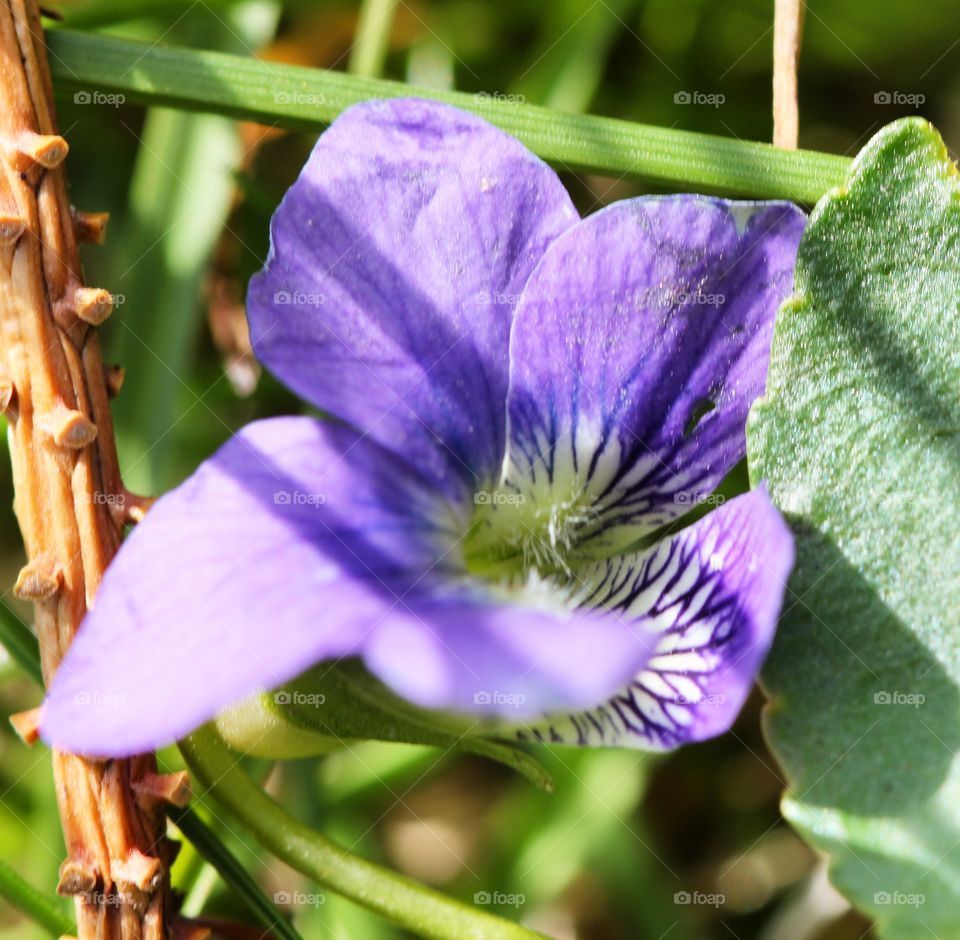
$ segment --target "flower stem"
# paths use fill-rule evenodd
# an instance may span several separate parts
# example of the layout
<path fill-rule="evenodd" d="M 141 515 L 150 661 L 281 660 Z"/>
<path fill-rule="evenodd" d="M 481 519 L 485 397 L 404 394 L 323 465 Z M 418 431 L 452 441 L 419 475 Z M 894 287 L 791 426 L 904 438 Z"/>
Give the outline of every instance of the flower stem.
<path fill-rule="evenodd" d="M 195 778 L 267 848 L 287 864 L 325 886 L 428 940 L 531 940 L 542 936 L 522 926 L 481 911 L 407 878 L 352 854 L 295 819 L 269 795 L 251 782 L 239 765 L 239 760 L 210 726 L 203 726 L 179 744 L 182 753 Z"/>
<path fill-rule="evenodd" d="M 96 330 L 114 307 L 111 294 L 84 284 L 77 242 L 101 239 L 105 216 L 75 211 L 69 201 L 64 163 L 69 145 L 58 133 L 40 12 L 36 0 L 0 0 L 0 331 L 0 406 L 6 414 L 15 493 L 14 506 L 28 556 L 13 589 L 19 598 L 33 602 L 42 678 L 51 679 L 66 653 L 106 567 L 121 542 L 127 511 L 114 512 L 115 497 L 124 496 L 113 433 L 106 374 Z M 138 796 L 137 784 L 157 774 L 153 754 L 106 763 L 53 751 L 55 787 L 67 852 L 56 890 L 74 897 L 79 940 L 166 940 L 170 904 L 168 866 L 173 850 L 165 836 L 165 819 L 158 801 Z M 14 645 L 21 665 L 32 659 L 32 648 L 22 631 Z"/>

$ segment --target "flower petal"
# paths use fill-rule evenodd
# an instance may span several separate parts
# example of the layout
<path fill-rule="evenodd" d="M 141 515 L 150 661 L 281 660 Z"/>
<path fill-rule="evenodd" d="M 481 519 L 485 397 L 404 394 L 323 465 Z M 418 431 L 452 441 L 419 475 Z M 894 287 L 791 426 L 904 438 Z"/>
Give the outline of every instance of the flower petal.
<path fill-rule="evenodd" d="M 421 706 L 483 716 L 496 715 L 518 718 L 556 709 L 590 706 L 629 679 L 650 656 L 654 637 L 635 630 L 627 620 L 594 610 L 571 610 L 558 605 L 556 594 L 541 604 L 520 595 L 513 602 L 477 586 L 452 589 L 448 594 L 410 599 L 409 608 L 417 617 L 382 624 L 366 650 L 366 666 L 400 694 Z"/>
<path fill-rule="evenodd" d="M 413 99 L 368 102 L 348 109 L 319 140 L 307 164 L 273 218 L 271 253 L 265 269 L 251 281 L 247 307 L 256 356 L 299 394 L 417 463 L 424 475 L 452 496 L 484 487 L 501 469 L 504 452 L 509 333 L 518 294 L 549 243 L 578 220 L 576 213 L 556 174 L 514 139 L 475 116 L 443 104 Z"/>
<path fill-rule="evenodd" d="M 469 526 L 468 510 L 453 510 L 399 459 L 352 429 L 301 417 L 256 422 L 240 432 L 180 487 L 162 498 L 128 539 L 103 580 L 95 603 L 55 678 L 45 706 L 42 733 L 49 742 L 65 750 L 108 756 L 126 755 L 166 744 L 254 691 L 278 685 L 325 658 L 359 655 L 397 691 L 424 705 L 516 715 L 588 705 L 626 680 L 649 656 L 650 638 L 595 612 L 515 603 L 463 578 L 459 539 Z"/>
<path fill-rule="evenodd" d="M 65 750 L 108 755 L 127 754 L 165 744 L 210 718 L 218 709 L 254 691 L 284 682 L 322 658 L 360 653 L 371 626 L 392 616 L 408 616 L 397 600 L 415 580 L 443 569 L 442 557 L 463 524 L 431 496 L 403 462 L 351 430 L 305 418 L 285 418 L 253 423 L 228 442 L 183 485 L 160 499 L 129 538 L 104 577 L 94 605 L 56 676 L 45 707 L 42 732 L 47 740 Z"/>
<path fill-rule="evenodd" d="M 805 219 L 790 203 L 740 204 L 696 196 L 630 199 L 593 215 L 553 243 L 527 284 L 512 331 L 506 490 L 519 494 L 526 509 L 550 504 L 561 509 L 551 520 L 551 539 L 565 517 L 578 530 L 565 536 L 590 557 L 603 557 L 683 513 L 708 495 L 745 452 L 745 423 L 750 404 L 764 389 L 774 313 L 791 288 L 796 252 Z"/>
<path fill-rule="evenodd" d="M 743 704 L 771 644 L 794 554 L 791 534 L 762 487 L 729 502 L 680 533 L 645 552 L 596 561 L 578 573 L 580 603 L 609 610 L 631 620 L 637 631 L 655 637 L 652 656 L 631 682 L 599 706 L 578 714 L 555 715 L 516 732 L 520 739 L 595 746 L 610 745 L 665 749 L 714 736 L 729 728 Z"/>

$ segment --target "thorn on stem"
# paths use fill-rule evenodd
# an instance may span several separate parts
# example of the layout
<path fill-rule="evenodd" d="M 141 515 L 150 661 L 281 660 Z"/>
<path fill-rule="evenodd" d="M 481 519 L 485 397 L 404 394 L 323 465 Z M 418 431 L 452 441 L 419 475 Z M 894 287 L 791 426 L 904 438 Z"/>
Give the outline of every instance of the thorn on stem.
<path fill-rule="evenodd" d="M 117 397 L 122 387 L 125 376 L 125 368 L 119 365 L 109 365 L 104 367 L 105 381 L 108 395 L 111 399 Z"/>
<path fill-rule="evenodd" d="M 189 772 L 184 771 L 174 773 L 160 774 L 149 772 L 144 774 L 140 779 L 133 782 L 132 786 L 139 796 L 152 800 L 166 803 L 180 807 L 186 806 L 190 801 L 192 794 Z"/>
<path fill-rule="evenodd" d="M 13 243 L 17 241 L 26 229 L 26 221 L 18 215 L 8 212 L 0 213 L 0 243 Z"/>
<path fill-rule="evenodd" d="M 87 864 L 77 859 L 67 858 L 60 867 L 58 884 L 56 891 L 60 896 L 72 896 L 92 893 L 96 889 L 99 879 L 95 871 Z"/>
<path fill-rule="evenodd" d="M 9 721 L 17 734 L 26 745 L 33 745 L 39 738 L 39 730 L 42 708 L 37 707 L 10 715 Z"/>
<path fill-rule="evenodd" d="M 90 212 L 80 211 L 71 206 L 71 215 L 76 241 L 85 243 L 103 244 L 106 236 L 106 232 L 109 216 L 109 212 Z"/>
<path fill-rule="evenodd" d="M 122 525 L 140 523 L 156 500 L 156 497 L 147 497 L 132 493 L 124 487 L 121 487 L 121 498 L 110 503 L 111 510 L 115 520 Z"/>
<path fill-rule="evenodd" d="M 94 326 L 99 326 L 109 317 L 113 310 L 114 303 L 112 295 L 104 289 L 80 286 L 76 288 L 71 298 L 67 303 L 78 318 Z"/>
<path fill-rule="evenodd" d="M 81 449 L 91 444 L 96 437 L 97 429 L 93 422 L 83 413 L 60 404 L 54 411 L 38 416 L 36 422 L 40 429 L 50 435 L 57 445 L 71 449 Z"/>
<path fill-rule="evenodd" d="M 58 135 L 45 135 L 29 131 L 21 134 L 17 141 L 17 158 L 15 162 L 15 167 L 18 171 L 22 172 L 34 165 L 40 165 L 47 169 L 53 169 L 60 165 L 65 159 L 69 150 L 68 144 L 64 138 Z"/>
<path fill-rule="evenodd" d="M 4 378 L 0 378 L 0 413 L 8 415 L 13 411 L 16 396 L 16 389 L 12 381 Z"/>
<path fill-rule="evenodd" d="M 53 596 L 60 588 L 62 581 L 62 570 L 56 562 L 50 559 L 39 556 L 29 562 L 21 569 L 13 589 L 16 597 L 25 600 L 40 601 Z"/>

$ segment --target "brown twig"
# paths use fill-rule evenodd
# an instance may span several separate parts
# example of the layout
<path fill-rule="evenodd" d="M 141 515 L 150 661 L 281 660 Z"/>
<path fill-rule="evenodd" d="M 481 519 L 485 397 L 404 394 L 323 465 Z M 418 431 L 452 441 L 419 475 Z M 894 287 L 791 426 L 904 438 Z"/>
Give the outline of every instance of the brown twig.
<path fill-rule="evenodd" d="M 773 98 L 774 145 L 784 149 L 796 149 L 798 142 L 798 107 L 797 68 L 802 38 L 805 0 L 775 0 Z"/>
<path fill-rule="evenodd" d="M 106 216 L 72 211 L 63 166 L 69 148 L 56 129 L 50 78 L 36 0 L 0 0 L 0 401 L 9 419 L 16 511 L 29 559 L 17 579 L 16 594 L 33 601 L 45 681 L 49 682 L 71 642 L 106 567 L 120 545 L 125 517 L 112 509 L 118 498 L 125 506 L 131 499 L 121 485 L 108 398 L 119 386 L 116 373 L 104 370 L 95 329 L 112 311 L 109 293 L 84 286 L 76 241 L 102 241 Z M 102 762 L 55 751 L 53 760 L 57 797 L 68 854 L 62 866 L 58 891 L 75 897 L 79 938 L 88 940 L 167 940 L 172 919 L 168 874 L 174 847 L 166 838 L 162 797 L 165 785 L 180 799 L 183 783 L 157 777 L 154 755 Z M 26 738 L 35 735 L 35 721 L 25 714 L 19 723 Z"/>

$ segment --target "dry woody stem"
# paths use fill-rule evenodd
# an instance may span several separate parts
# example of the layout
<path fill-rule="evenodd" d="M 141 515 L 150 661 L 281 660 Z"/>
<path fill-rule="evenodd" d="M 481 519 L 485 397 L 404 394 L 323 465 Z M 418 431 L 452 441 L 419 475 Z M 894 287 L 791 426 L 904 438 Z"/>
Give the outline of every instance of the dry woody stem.
<path fill-rule="evenodd" d="M 774 124 L 773 142 L 778 148 L 796 150 L 798 143 L 798 94 L 797 69 L 801 45 L 805 7 L 805 0 L 775 0 L 773 99 L 773 114 Z"/>
<path fill-rule="evenodd" d="M 125 518 L 115 507 L 122 490 L 108 399 L 118 386 L 117 373 L 104 370 L 95 327 L 111 313 L 112 301 L 107 291 L 84 286 L 77 241 L 102 241 L 105 216 L 75 212 L 69 204 L 64 166 L 68 146 L 56 130 L 51 84 L 36 0 L 0 0 L 0 403 L 8 418 L 16 508 L 28 559 L 15 584 L 16 595 L 33 601 L 45 682 L 50 683 L 121 540 Z M 164 799 L 183 799 L 183 781 L 158 778 L 153 754 L 125 760 L 97 761 L 55 751 L 53 761 L 57 796 L 67 849 L 57 890 L 75 897 L 80 940 L 159 940 L 170 936 L 171 910 L 168 873 L 174 847 L 166 838 Z M 21 720 L 24 737 L 35 736 L 35 721 Z"/>

